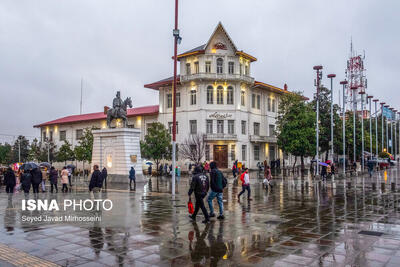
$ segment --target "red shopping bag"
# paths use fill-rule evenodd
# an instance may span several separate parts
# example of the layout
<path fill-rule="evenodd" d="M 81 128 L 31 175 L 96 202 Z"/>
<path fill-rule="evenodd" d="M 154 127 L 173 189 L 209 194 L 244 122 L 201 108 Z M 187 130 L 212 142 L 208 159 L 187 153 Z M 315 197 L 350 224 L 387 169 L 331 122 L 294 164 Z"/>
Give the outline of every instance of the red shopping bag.
<path fill-rule="evenodd" d="M 191 200 L 191 198 L 189 198 L 188 205 L 188 210 L 189 214 L 193 214 L 194 212 L 194 208 L 193 204 Z"/>

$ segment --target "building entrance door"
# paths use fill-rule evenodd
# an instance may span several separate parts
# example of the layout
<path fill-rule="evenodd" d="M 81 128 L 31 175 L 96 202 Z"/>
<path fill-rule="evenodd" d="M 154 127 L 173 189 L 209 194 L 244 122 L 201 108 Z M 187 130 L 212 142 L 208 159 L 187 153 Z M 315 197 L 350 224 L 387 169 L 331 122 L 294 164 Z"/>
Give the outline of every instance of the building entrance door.
<path fill-rule="evenodd" d="M 213 148 L 213 159 L 217 164 L 218 168 L 227 168 L 228 166 L 228 146 L 226 145 L 214 145 Z"/>

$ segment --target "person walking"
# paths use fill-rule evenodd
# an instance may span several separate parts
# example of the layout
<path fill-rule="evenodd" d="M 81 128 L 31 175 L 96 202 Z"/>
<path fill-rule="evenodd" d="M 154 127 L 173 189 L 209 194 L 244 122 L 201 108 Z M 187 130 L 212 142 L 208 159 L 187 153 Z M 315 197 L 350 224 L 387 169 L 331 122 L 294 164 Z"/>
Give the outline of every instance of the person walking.
<path fill-rule="evenodd" d="M 238 202 L 240 202 L 240 197 L 247 189 L 248 195 L 248 201 L 250 201 L 252 200 L 251 196 L 250 181 L 249 172 L 248 168 L 245 168 L 243 173 L 242 174 L 240 178 L 242 183 L 242 190 L 238 195 Z"/>
<path fill-rule="evenodd" d="M 31 186 L 32 180 L 32 176 L 29 170 L 24 170 L 21 175 L 21 182 L 22 188 L 25 194 L 26 199 L 28 197 Z"/>
<path fill-rule="evenodd" d="M 68 174 L 68 180 L 69 188 L 72 188 L 72 172 L 73 172 L 71 167 L 69 167 L 67 168 Z"/>
<path fill-rule="evenodd" d="M 36 168 L 31 171 L 32 178 L 32 182 L 33 192 L 34 194 L 38 194 L 39 192 L 39 187 L 42 182 L 42 173 L 40 169 L 38 168 Z"/>
<path fill-rule="evenodd" d="M 50 169 L 50 173 L 49 175 L 51 187 L 51 193 L 54 193 L 53 188 L 55 188 L 56 192 L 57 193 L 58 193 L 58 189 L 57 185 L 58 181 L 58 171 L 52 166 Z"/>
<path fill-rule="evenodd" d="M 132 166 L 129 172 L 129 176 L 130 182 L 129 184 L 130 188 L 131 191 L 136 189 L 136 183 L 135 170 L 133 166 Z M 134 189 L 132 189 L 132 181 L 134 184 Z"/>
<path fill-rule="evenodd" d="M 327 167 L 326 166 L 322 166 L 321 171 L 321 177 L 324 182 L 326 180 L 327 172 Z"/>
<path fill-rule="evenodd" d="M 265 188 L 267 191 L 269 186 L 272 190 L 273 188 L 273 187 L 271 183 L 272 176 L 271 171 L 271 169 L 267 163 L 264 168 L 264 180 Z M 265 162 L 266 164 L 266 161 Z"/>
<path fill-rule="evenodd" d="M 11 167 L 8 167 L 5 173 L 4 178 L 4 182 L 6 186 L 6 193 L 8 193 L 10 194 L 14 192 L 14 188 L 16 185 L 16 177 L 14 172 Z"/>
<path fill-rule="evenodd" d="M 152 176 L 152 165 L 149 165 L 148 170 L 148 175 L 151 176 Z"/>
<path fill-rule="evenodd" d="M 190 198 L 192 193 L 194 192 L 195 198 L 195 209 L 193 214 L 189 216 L 193 221 L 196 221 L 196 217 L 199 210 L 200 209 L 201 209 L 203 213 L 205 218 L 202 222 L 202 223 L 206 223 L 210 222 L 208 213 L 205 207 L 203 200 L 205 196 L 206 196 L 209 189 L 209 180 L 208 176 L 204 173 L 203 173 L 201 168 L 200 166 L 196 166 L 193 173 L 193 176 L 189 191 L 188 192 L 189 200 Z"/>
<path fill-rule="evenodd" d="M 107 188 L 107 179 L 108 173 L 106 167 L 103 167 L 102 172 L 101 171 L 104 185 L 105 188 Z"/>
<path fill-rule="evenodd" d="M 61 172 L 61 178 L 62 188 L 62 192 L 64 193 L 68 192 L 69 175 L 69 173 L 66 167 L 63 167 L 62 171 Z"/>
<path fill-rule="evenodd" d="M 235 178 L 237 173 L 237 165 L 235 161 L 232 166 L 232 172 L 233 178 Z"/>
<path fill-rule="evenodd" d="M 371 179 L 372 176 L 374 167 L 374 162 L 372 160 L 368 160 L 367 164 L 368 168 L 368 172 Z"/>
<path fill-rule="evenodd" d="M 204 171 L 207 173 L 211 172 L 210 171 L 210 164 L 206 161 L 205 160 L 204 167 Z"/>
<path fill-rule="evenodd" d="M 213 200 L 216 196 L 219 207 L 219 216 L 216 218 L 222 220 L 225 218 L 223 214 L 224 209 L 223 206 L 223 190 L 226 186 L 227 185 L 227 181 L 220 170 L 217 168 L 217 164 L 214 160 L 210 164 L 211 171 L 210 174 L 210 183 L 211 191 L 208 196 L 208 203 L 210 211 L 210 213 L 209 217 L 215 217 L 213 205 Z"/>
<path fill-rule="evenodd" d="M 41 169 L 42 175 L 42 180 L 41 185 L 42 189 L 42 193 L 46 192 L 46 188 L 45 183 L 48 178 L 48 173 L 46 168 L 45 167 L 42 171 Z"/>
<path fill-rule="evenodd" d="M 103 182 L 102 175 L 99 169 L 99 167 L 98 165 L 94 165 L 93 168 L 93 173 L 92 173 L 89 185 L 89 191 L 94 193 L 95 194 L 99 193 L 101 190 Z"/>

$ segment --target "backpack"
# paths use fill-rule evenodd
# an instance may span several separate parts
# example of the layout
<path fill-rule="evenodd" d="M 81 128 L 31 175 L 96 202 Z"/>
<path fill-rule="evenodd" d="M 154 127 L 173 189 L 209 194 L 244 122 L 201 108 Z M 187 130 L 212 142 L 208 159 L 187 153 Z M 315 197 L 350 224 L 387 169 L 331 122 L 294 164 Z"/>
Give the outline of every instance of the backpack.
<path fill-rule="evenodd" d="M 222 180 L 222 187 L 224 188 L 226 187 L 228 182 L 226 178 L 225 177 L 221 172 L 222 171 L 218 171 L 218 178 Z"/>

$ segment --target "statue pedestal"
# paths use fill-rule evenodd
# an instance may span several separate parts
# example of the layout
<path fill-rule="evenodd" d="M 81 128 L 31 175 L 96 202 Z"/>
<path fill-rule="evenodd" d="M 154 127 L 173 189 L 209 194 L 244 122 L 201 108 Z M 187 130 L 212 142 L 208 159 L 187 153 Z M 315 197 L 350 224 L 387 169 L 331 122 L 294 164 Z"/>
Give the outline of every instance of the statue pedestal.
<path fill-rule="evenodd" d="M 128 128 L 113 128 L 111 129 L 94 130 L 92 133 L 94 138 L 93 142 L 92 161 L 91 166 L 97 164 L 101 170 L 106 167 L 108 174 L 107 183 L 129 183 L 129 172 L 132 166 L 135 168 L 136 174 L 136 182 L 141 182 L 145 181 L 142 170 L 142 161 L 140 151 L 140 129 Z"/>

